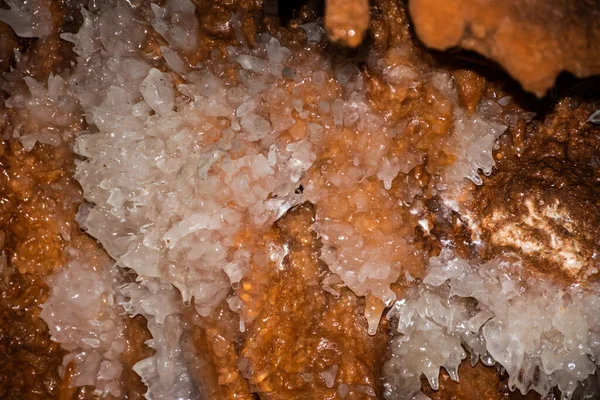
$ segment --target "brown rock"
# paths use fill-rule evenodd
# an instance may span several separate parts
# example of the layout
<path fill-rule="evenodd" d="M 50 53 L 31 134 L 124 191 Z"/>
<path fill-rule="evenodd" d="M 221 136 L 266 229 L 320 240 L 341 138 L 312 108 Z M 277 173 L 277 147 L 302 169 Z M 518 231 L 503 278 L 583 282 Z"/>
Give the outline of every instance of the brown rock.
<path fill-rule="evenodd" d="M 475 192 L 475 201 L 484 241 L 490 245 L 489 253 L 485 258 L 491 258 L 504 251 L 517 252 L 532 265 L 532 273 L 538 272 L 550 279 L 572 283 L 598 280 L 598 263 L 596 255 L 600 250 L 597 240 L 600 215 L 598 204 L 598 184 L 600 170 L 593 160 L 597 159 L 600 129 L 586 120 L 595 108 L 594 104 L 580 103 L 568 98 L 559 102 L 543 121 L 535 120 L 528 123 L 521 120 L 508 130 L 508 134 L 501 138 L 495 156 L 497 161 L 496 170 Z"/>
<path fill-rule="evenodd" d="M 325 27 L 330 40 L 337 42 L 350 47 L 356 47 L 361 43 L 366 34 L 370 19 L 369 6 L 368 0 L 328 0 L 326 4 Z"/>
<path fill-rule="evenodd" d="M 465 360 L 459 367 L 460 382 L 453 381 L 445 370 L 441 369 L 439 381 L 439 390 L 433 391 L 423 378 L 423 391 L 431 400 L 518 400 L 536 399 L 540 396 L 531 391 L 526 395 L 522 395 L 519 391 L 511 392 L 507 389 L 506 375 L 502 376 L 495 367 L 486 367 L 482 363 L 478 363 L 474 366 L 470 366 L 470 361 Z"/>
<path fill-rule="evenodd" d="M 199 392 L 201 398 L 220 400 L 234 399 L 245 400 L 250 400 L 254 398 L 248 387 L 248 383 L 243 377 L 238 369 L 238 350 L 237 345 L 240 341 L 242 334 L 239 330 L 239 316 L 231 310 L 225 302 L 211 317 L 201 317 L 193 309 L 187 319 L 191 324 L 190 330 L 183 335 L 183 342 L 184 356 L 188 366 L 188 370 L 196 388 Z"/>
<path fill-rule="evenodd" d="M 486 89 L 486 83 L 485 79 L 473 71 L 464 69 L 453 71 L 452 74 L 457 84 L 458 94 L 460 103 L 467 109 L 470 114 L 474 112 Z"/>
<path fill-rule="evenodd" d="M 332 284 L 338 292 L 334 295 L 323 290 L 322 279 L 327 273 L 326 267 L 319 259 L 321 243 L 311 228 L 315 217 L 314 207 L 308 202 L 292 209 L 275 224 L 276 239 L 285 244 L 288 252 L 280 267 L 272 268 L 252 269 L 242 283 L 239 295 L 242 301 L 251 300 L 244 306 L 259 310 L 256 317 L 246 330 L 240 352 L 238 367 L 247 380 L 251 390 L 259 394 L 261 399 L 325 399 L 344 398 L 348 400 L 366 400 L 374 397 L 381 398 L 380 373 L 388 340 L 386 321 L 382 321 L 375 336 L 367 335 L 367 323 L 364 317 L 365 302 L 347 289 Z M 255 290 L 262 282 L 267 283 L 264 290 Z"/>
<path fill-rule="evenodd" d="M 524 89 L 541 96 L 550 88 L 561 71 L 569 71 L 580 78 L 600 73 L 600 58 L 596 56 L 600 48 L 600 2 L 592 0 L 575 2 L 570 0 L 535 0 L 524 2 L 516 0 L 502 1 L 480 0 L 410 0 L 409 9 L 418 37 L 428 46 L 442 50 L 457 47 L 475 51 L 496 61 L 521 83 Z"/>

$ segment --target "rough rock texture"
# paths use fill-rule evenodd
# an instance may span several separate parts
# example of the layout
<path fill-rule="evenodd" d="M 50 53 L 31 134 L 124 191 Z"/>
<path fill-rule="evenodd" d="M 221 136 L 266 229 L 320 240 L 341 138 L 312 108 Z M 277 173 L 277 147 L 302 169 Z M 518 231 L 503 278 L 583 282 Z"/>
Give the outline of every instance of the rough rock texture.
<path fill-rule="evenodd" d="M 599 155 L 600 128 L 587 121 L 595 109 L 593 105 L 573 98 L 567 98 L 560 101 L 544 120 L 534 120 L 530 123 L 519 122 L 509 128 L 508 134 L 499 141 L 500 146 L 496 154 L 498 171 L 475 191 L 474 209 L 481 224 L 476 230 L 480 230 L 485 243 L 489 243 L 488 254 L 490 258 L 504 251 L 516 251 L 529 260 L 536 268 L 553 277 L 571 282 L 584 282 L 588 280 L 596 280 L 599 266 L 597 255 L 600 251 L 597 238 L 599 221 L 598 186 L 600 175 L 597 165 Z M 513 105 L 504 108 L 509 109 L 517 106 Z"/>
<path fill-rule="evenodd" d="M 410 0 L 409 8 L 417 34 L 426 45 L 442 51 L 456 46 L 475 51 L 496 61 L 521 83 L 524 89 L 541 96 L 553 85 L 556 77 L 561 71 L 566 70 L 579 77 L 583 77 L 600 73 L 600 59 L 596 55 L 600 50 L 600 3 L 593 0 L 580 1 L 562 0 L 551 1 L 539 0 L 524 2 L 518 0 L 502 1 L 478 0 Z"/>
<path fill-rule="evenodd" d="M 200 317 L 191 306 L 187 318 L 191 322 L 189 331 L 184 334 L 183 341 L 184 356 L 188 366 L 188 371 L 194 384 L 199 390 L 202 397 L 218 400 L 236 399 L 245 400 L 255 399 L 255 395 L 250 393 L 247 380 L 243 377 L 238 369 L 237 364 L 239 357 L 239 344 L 243 333 L 239 331 L 239 315 L 229 309 L 228 303 L 224 303 L 211 317 Z"/>
<path fill-rule="evenodd" d="M 376 336 L 367 335 L 367 323 L 362 316 L 366 302 L 332 280 L 325 266 L 318 258 L 321 243 L 311 228 L 315 215 L 314 207 L 308 202 L 289 210 L 261 239 L 245 244 L 244 248 L 253 248 L 255 260 L 236 292 L 238 296 L 232 298 L 209 317 L 201 317 L 189 306 L 187 318 L 190 328 L 184 335 L 183 347 L 191 376 L 204 397 L 217 400 L 240 399 L 254 399 L 257 392 L 261 399 L 320 399 L 324 398 L 367 399 L 381 393 L 378 383 L 388 341 L 387 323 L 383 322 Z M 269 259 L 267 247 L 281 247 L 287 253 L 280 259 Z"/>
<path fill-rule="evenodd" d="M 323 288 L 333 275 L 328 274 L 326 266 L 318 259 L 321 242 L 310 228 L 315 219 L 315 208 L 309 203 L 305 203 L 291 210 L 275 224 L 274 234 L 287 251 L 279 268 L 269 270 L 255 265 L 248 278 L 242 281 L 239 296 L 249 309 L 258 311 L 245 336 L 238 365 L 243 376 L 247 378 L 251 390 L 259 393 L 262 399 L 324 399 L 335 398 L 366 399 L 379 393 L 381 363 L 384 359 L 388 337 L 386 332 L 387 324 L 383 323 L 374 337 L 367 334 L 367 324 L 363 316 L 365 302 L 350 291 L 332 283 L 328 294 Z"/>
<path fill-rule="evenodd" d="M 2 277 L 0 289 L 0 398 L 24 398 L 26 393 L 32 399 L 53 397 L 63 390 L 57 371 L 64 353 L 58 344 L 51 341 L 47 326 L 39 316 L 39 307 L 47 298 L 48 290 L 43 278 L 58 268 L 63 263 L 62 250 L 65 242 L 64 237 L 72 232 L 75 210 L 71 199 L 81 198 L 78 186 L 69 175 L 72 170 L 72 153 L 63 147 L 56 148 L 46 145 L 39 145 L 27 154 L 18 140 L 0 141 L 0 273 Z M 28 126 L 18 113 L 6 109 L 1 105 L 0 110 L 2 117 L 0 129 L 7 130 L 19 123 Z"/>

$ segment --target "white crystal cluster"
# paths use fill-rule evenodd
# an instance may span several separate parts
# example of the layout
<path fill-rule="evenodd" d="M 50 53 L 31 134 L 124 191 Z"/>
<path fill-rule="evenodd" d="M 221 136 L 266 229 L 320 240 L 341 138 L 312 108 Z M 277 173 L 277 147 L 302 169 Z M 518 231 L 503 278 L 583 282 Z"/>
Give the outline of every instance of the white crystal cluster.
<path fill-rule="evenodd" d="M 435 390 L 438 386 L 439 369 L 444 366 L 452 379 L 458 380 L 457 367 L 470 352 L 472 363 L 480 360 L 486 365 L 500 364 L 509 376 L 508 385 L 511 390 L 519 390 L 524 394 L 532 389 L 545 396 L 555 385 L 559 388 L 564 398 L 570 398 L 577 386 L 596 370 L 595 360 L 600 356 L 600 316 L 596 311 L 600 305 L 597 287 L 583 289 L 579 284 L 566 287 L 530 275 L 520 259 L 516 255 L 508 254 L 481 265 L 455 257 L 450 249 L 444 249 L 439 257 L 431 258 L 427 276 L 421 285 L 414 287 L 406 298 L 395 303 L 388 316 L 397 322 L 397 333 L 392 342 L 392 355 L 384 369 L 387 377 L 385 395 L 389 399 L 411 399 L 420 389 L 420 378 L 423 374 Z"/>
<path fill-rule="evenodd" d="M 0 8 L 0 21 L 10 25 L 19 37 L 33 38 L 43 38 L 53 33 L 53 27 L 52 14 L 50 10 L 50 2 L 43 0 L 6 0 L 5 2 L 9 9 Z"/>
<path fill-rule="evenodd" d="M 66 82 L 61 76 L 50 74 L 46 82 L 39 82 L 32 77 L 28 76 L 23 77 L 22 82 L 19 72 L 15 72 L 4 74 L 4 79 L 0 87 L 12 95 L 5 102 L 5 106 L 17 113 L 20 123 L 4 131 L 2 137 L 6 139 L 18 139 L 26 151 L 31 151 L 38 142 L 49 145 L 57 146 L 72 138 L 75 133 L 74 128 L 80 120 L 80 109 L 76 99 L 70 91 Z"/>
<path fill-rule="evenodd" d="M 154 279 L 150 279 L 140 282 L 127 284 L 120 289 L 120 294 L 126 298 L 120 303 L 129 315 L 143 315 L 148 322 L 147 327 L 153 337 L 147 344 L 156 351 L 155 355 L 138 362 L 133 369 L 142 379 L 148 388 L 146 398 L 163 400 L 176 399 L 192 399 L 197 398 L 198 394 L 191 381 L 180 345 L 180 339 L 183 332 L 183 325 L 181 319 L 180 296 L 171 284 Z"/>
<path fill-rule="evenodd" d="M 454 185 L 462 179 L 467 178 L 477 185 L 484 184 L 480 174 L 490 175 L 495 165 L 493 154 L 494 145 L 499 136 L 507 129 L 507 125 L 499 118 L 502 114 L 502 107 L 494 101 L 484 99 L 480 103 L 476 113 L 470 115 L 463 109 L 459 107 L 454 108 L 453 116 L 454 126 L 453 142 L 450 146 L 452 153 L 456 158 L 455 162 L 449 167 L 444 176 L 444 183 L 448 186 Z M 438 72 L 431 78 L 434 85 L 448 97 L 456 102 L 458 97 L 454 82 L 447 72 Z"/>
<path fill-rule="evenodd" d="M 92 261 L 99 254 L 86 254 L 74 248 L 65 250 L 70 261 L 47 281 L 50 289 L 49 297 L 42 307 L 41 316 L 48 325 L 53 339 L 61 344 L 64 349 L 71 352 L 64 357 L 60 373 L 64 374 L 68 365 L 72 363 L 71 385 L 75 387 L 84 386 L 95 386 L 95 394 L 101 396 L 111 395 L 117 397 L 123 395 L 120 381 L 122 369 L 120 355 L 128 347 L 123 335 L 124 325 L 124 311 L 117 303 L 118 290 L 122 281 L 118 271 L 112 262 L 97 263 Z"/>
<path fill-rule="evenodd" d="M 100 240 L 106 250 L 121 266 L 134 269 L 141 279 L 158 278 L 177 286 L 186 302 L 193 298 L 198 311 L 205 316 L 225 297 L 231 286 L 244 275 L 246 259 L 233 252 L 237 235 L 246 223 L 258 229 L 271 223 L 300 199 L 295 193 L 300 175 L 310 167 L 315 157 L 308 142 L 275 143 L 277 136 L 287 127 L 279 116 L 270 119 L 258 110 L 267 99 L 282 94 L 275 81 L 289 52 L 280 47 L 277 39 L 271 38 L 266 48 L 277 47 L 275 55 L 263 58 L 241 55 L 236 59 L 243 65 L 242 57 L 254 57 L 247 61 L 249 70 L 242 70 L 239 75 L 244 84 L 232 88 L 208 70 L 197 70 L 184 75 L 186 83 L 174 85 L 175 74 L 162 72 L 138 58 L 121 57 L 114 53 L 107 63 L 101 52 L 85 61 L 86 52 L 81 52 L 80 64 L 73 80 L 82 83 L 82 103 L 89 103 L 89 120 L 99 131 L 79 136 L 74 149 L 88 159 L 77 167 L 76 177 L 81 183 L 88 201 L 94 204 L 82 224 L 89 233 Z M 259 77 L 250 70 L 258 64 L 268 66 L 268 72 Z M 89 86 L 99 84 L 94 99 L 88 99 Z M 101 15 L 100 20 L 85 25 L 96 27 L 104 21 Z M 95 74 L 89 77 L 90 65 L 96 68 Z"/>

